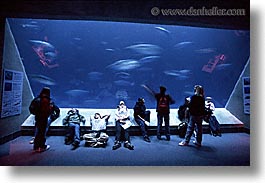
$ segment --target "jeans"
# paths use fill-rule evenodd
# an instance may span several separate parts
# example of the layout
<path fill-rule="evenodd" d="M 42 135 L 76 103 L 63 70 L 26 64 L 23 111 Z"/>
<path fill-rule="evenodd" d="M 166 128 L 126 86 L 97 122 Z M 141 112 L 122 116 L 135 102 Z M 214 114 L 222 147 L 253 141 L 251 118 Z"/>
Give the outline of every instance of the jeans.
<path fill-rule="evenodd" d="M 116 121 L 116 128 L 115 126 L 116 130 L 116 134 L 115 139 L 117 141 L 122 141 L 122 135 L 124 135 L 124 139 L 125 141 L 129 141 L 130 143 L 130 138 L 128 130 L 128 129 L 129 128 L 125 129 L 121 126 L 119 121 Z"/>
<path fill-rule="evenodd" d="M 73 138 L 75 142 L 80 143 L 80 124 L 76 123 L 71 123 L 70 121 L 69 126 L 68 133 L 67 137 L 68 135 L 72 140 Z"/>
<path fill-rule="evenodd" d="M 140 126 L 143 137 L 147 136 L 147 127 L 144 121 L 139 118 L 140 117 L 135 116 L 135 118 L 134 118 L 137 124 Z M 150 111 L 146 111 L 145 114 L 145 118 L 143 119 L 150 122 Z"/>
<path fill-rule="evenodd" d="M 51 118 L 49 116 L 48 120 L 47 125 L 45 132 L 45 138 L 47 135 L 47 133 L 52 122 Z M 36 126 L 35 129 L 34 137 L 36 137 L 36 136 L 38 132 L 38 128 Z"/>
<path fill-rule="evenodd" d="M 165 114 L 157 113 L 157 122 L 158 120 L 157 129 L 157 136 L 159 136 L 160 138 L 162 131 L 162 129 L 163 119 L 165 123 L 165 134 L 167 138 L 170 137 L 170 133 L 169 120 L 169 113 Z"/>
<path fill-rule="evenodd" d="M 201 144 L 202 140 L 202 134 L 203 130 L 202 128 L 203 116 L 192 116 L 191 114 L 190 118 L 190 122 L 189 120 L 187 131 L 185 136 L 185 140 L 188 144 L 190 140 L 193 133 L 195 129 L 195 125 L 196 127 L 196 139 L 197 143 Z"/>
<path fill-rule="evenodd" d="M 39 119 L 41 120 L 36 120 L 36 130 L 35 134 L 36 133 L 34 141 L 34 150 L 36 150 L 38 148 L 45 148 L 46 138 L 46 134 L 45 136 L 46 132 L 47 124 L 47 119 Z"/>

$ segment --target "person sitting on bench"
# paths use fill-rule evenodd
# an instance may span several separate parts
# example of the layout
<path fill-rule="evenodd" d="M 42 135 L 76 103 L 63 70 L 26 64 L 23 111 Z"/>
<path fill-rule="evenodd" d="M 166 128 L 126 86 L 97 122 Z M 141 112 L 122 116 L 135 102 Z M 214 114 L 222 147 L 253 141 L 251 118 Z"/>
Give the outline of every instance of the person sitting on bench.
<path fill-rule="evenodd" d="M 101 114 L 100 113 L 96 113 L 92 116 L 90 116 L 90 121 L 92 132 L 92 133 L 85 134 L 84 133 L 83 138 L 86 142 L 85 141 L 85 146 L 92 147 L 105 147 L 109 138 L 109 137 L 106 132 L 106 130 L 109 117 L 110 119 L 110 114 L 101 116 Z"/>
<path fill-rule="evenodd" d="M 74 149 L 78 147 L 79 147 L 80 141 L 80 123 L 81 123 L 85 124 L 86 120 L 84 116 L 78 113 L 80 112 L 75 108 L 73 108 L 67 112 L 67 116 L 63 119 L 63 125 L 67 125 L 68 127 L 67 136 L 66 134 L 65 140 L 65 144 L 67 145 L 72 144 L 73 148 Z"/>

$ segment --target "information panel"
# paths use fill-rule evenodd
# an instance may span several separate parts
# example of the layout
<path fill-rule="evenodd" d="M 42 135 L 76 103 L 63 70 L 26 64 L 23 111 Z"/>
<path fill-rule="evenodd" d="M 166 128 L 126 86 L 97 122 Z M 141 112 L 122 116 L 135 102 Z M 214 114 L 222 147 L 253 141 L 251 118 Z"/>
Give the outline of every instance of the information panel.
<path fill-rule="evenodd" d="M 4 69 L 3 89 L 2 96 L 2 103 L 1 118 L 7 117 L 10 116 L 17 115 L 21 113 L 22 103 L 22 99 L 23 79 L 23 72 L 16 71 Z"/>

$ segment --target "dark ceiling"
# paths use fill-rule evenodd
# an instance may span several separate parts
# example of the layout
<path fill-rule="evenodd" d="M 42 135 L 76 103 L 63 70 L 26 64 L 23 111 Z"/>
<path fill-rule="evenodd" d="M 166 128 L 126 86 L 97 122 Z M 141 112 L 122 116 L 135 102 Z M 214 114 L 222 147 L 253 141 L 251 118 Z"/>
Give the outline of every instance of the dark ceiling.
<path fill-rule="evenodd" d="M 142 2 L 134 1 L 123 1 L 119 0 L 111 1 L 93 1 L 89 0 L 85 1 L 65 1 L 45 1 L 30 0 L 26 1 L 22 0 L 17 1 L 11 0 L 2 0 L 0 3 L 0 16 L 3 18 L 9 17 L 28 18 L 62 19 L 70 19 L 103 20 L 123 21 L 134 22 L 156 23 L 163 24 L 169 24 L 184 25 L 206 27 L 224 28 L 227 29 L 249 29 L 250 21 L 250 4 L 249 0 L 235 0 L 231 1 L 209 0 L 188 0 L 170 1 L 166 0 L 140 1 Z M 208 9 L 215 7 L 219 9 L 244 9 L 247 14 L 244 16 L 182 16 L 170 15 L 166 16 L 161 13 L 159 15 L 155 16 L 151 14 L 151 10 L 154 6 L 160 9 L 179 9 L 200 8 L 204 7 Z"/>

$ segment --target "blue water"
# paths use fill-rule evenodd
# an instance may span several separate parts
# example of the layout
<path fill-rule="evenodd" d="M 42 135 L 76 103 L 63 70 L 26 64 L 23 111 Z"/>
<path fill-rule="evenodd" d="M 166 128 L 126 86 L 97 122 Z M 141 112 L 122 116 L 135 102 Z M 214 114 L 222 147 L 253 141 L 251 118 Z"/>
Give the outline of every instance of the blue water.
<path fill-rule="evenodd" d="M 220 29 L 169 25 L 100 21 L 77 21 L 29 19 L 8 19 L 8 20 L 28 76 L 33 93 L 36 97 L 44 86 L 50 86 L 53 100 L 61 107 L 94 108 L 115 108 L 120 100 L 124 100 L 128 107 L 132 108 L 139 97 L 145 98 L 147 108 L 155 108 L 156 103 L 154 99 L 141 85 L 146 84 L 158 93 L 160 85 L 164 85 L 169 93 L 176 102 L 171 108 L 178 108 L 183 102 L 185 97 L 192 95 L 194 84 L 201 84 L 205 90 L 205 96 L 211 96 L 215 103 L 216 107 L 224 107 L 250 55 L 250 40 L 249 31 Z M 207 63 L 217 60 L 217 65 L 209 72 L 202 69 Z M 41 63 L 41 57 L 32 48 L 43 48 L 42 52 L 47 60 Z M 48 43 L 53 47 L 37 43 L 36 40 Z"/>

